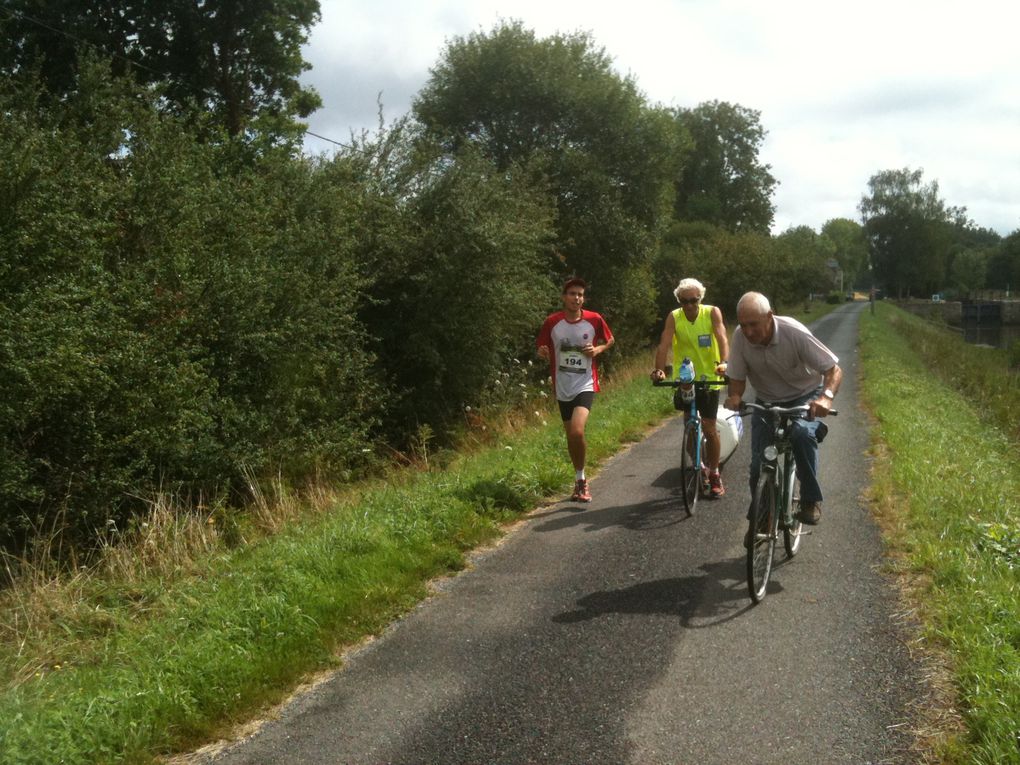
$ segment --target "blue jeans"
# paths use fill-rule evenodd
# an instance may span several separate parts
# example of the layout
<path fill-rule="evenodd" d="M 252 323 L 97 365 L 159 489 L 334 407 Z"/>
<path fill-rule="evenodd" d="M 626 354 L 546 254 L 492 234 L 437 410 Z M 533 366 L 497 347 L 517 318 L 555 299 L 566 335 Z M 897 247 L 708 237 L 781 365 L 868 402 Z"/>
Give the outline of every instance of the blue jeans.
<path fill-rule="evenodd" d="M 797 476 L 800 481 L 800 499 L 804 502 L 819 502 L 823 499 L 818 477 L 818 444 L 817 435 L 820 427 L 825 427 L 820 420 L 795 419 L 791 422 L 790 435 Z M 757 483 L 762 463 L 762 452 L 772 439 L 773 431 L 771 422 L 756 411 L 752 417 L 752 451 L 750 467 L 750 485 L 752 496 Z M 818 397 L 821 390 L 820 386 L 815 391 L 793 400 L 781 403 L 780 406 L 789 407 L 804 405 Z"/>

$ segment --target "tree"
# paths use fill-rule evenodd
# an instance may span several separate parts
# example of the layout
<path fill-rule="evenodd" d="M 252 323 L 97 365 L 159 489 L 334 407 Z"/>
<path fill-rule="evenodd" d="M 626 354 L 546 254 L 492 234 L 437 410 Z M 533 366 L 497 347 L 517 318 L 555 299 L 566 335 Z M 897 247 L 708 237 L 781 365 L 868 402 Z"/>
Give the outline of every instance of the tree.
<path fill-rule="evenodd" d="M 503 173 L 525 173 L 546 189 L 556 205 L 556 234 L 550 263 L 560 274 L 582 274 L 591 284 L 590 296 L 600 309 L 618 317 L 613 330 L 626 336 L 630 325 L 643 337 L 644 324 L 655 319 L 650 292 L 630 271 L 646 269 L 659 231 L 668 219 L 672 198 L 672 186 L 680 163 L 681 136 L 667 111 L 648 107 L 631 79 L 621 77 L 612 70 L 610 57 L 585 34 L 557 35 L 541 40 L 518 22 L 506 22 L 490 31 L 452 40 L 414 104 L 414 114 L 431 138 L 440 142 L 452 156 L 465 145 L 473 145 Z"/>
<path fill-rule="evenodd" d="M 833 218 L 823 225 L 821 234 L 833 244 L 833 254 L 844 274 L 844 287 L 851 287 L 858 284 L 860 278 L 868 268 L 868 245 L 865 231 L 859 223 L 845 218 Z"/>
<path fill-rule="evenodd" d="M 161 84 L 167 107 L 182 113 L 194 108 L 213 113 L 221 127 L 234 136 L 253 130 L 275 136 L 294 137 L 298 118 L 306 117 L 322 103 L 315 91 L 300 84 L 298 78 L 309 66 L 300 54 L 311 27 L 319 18 L 319 0 L 170 0 L 158 3 L 131 3 L 115 0 L 63 0 L 54 3 L 37 0 L 9 0 L 0 19 L 0 74 L 11 77 L 36 71 L 52 95 L 58 98 L 77 89 L 79 57 L 97 53 L 109 58 L 114 75 L 129 74 L 142 84 Z"/>
<path fill-rule="evenodd" d="M 1004 238 L 989 259 L 986 280 L 986 286 L 993 289 L 1010 290 L 1012 294 L 1016 294 L 1020 289 L 1020 228 Z"/>
<path fill-rule="evenodd" d="M 800 226 L 789 229 L 773 239 L 771 260 L 769 264 L 770 270 L 776 278 L 773 297 L 778 303 L 787 304 L 805 300 L 810 293 L 829 292 L 839 287 L 833 267 L 834 261 L 834 246 L 828 238 L 821 236 L 808 226 Z"/>
<path fill-rule="evenodd" d="M 937 181 L 926 184 L 922 182 L 923 170 L 904 169 L 879 172 L 869 180 L 869 194 L 862 197 L 859 207 L 868 239 L 870 255 L 875 276 L 889 294 L 908 295 L 912 292 L 926 294 L 937 292 L 944 286 L 953 238 L 953 227 L 966 225 L 965 209 L 948 207 L 941 198 Z"/>
<path fill-rule="evenodd" d="M 680 278 L 689 276 L 699 279 L 707 287 L 707 301 L 721 307 L 726 318 L 732 323 L 737 302 L 744 293 L 751 290 L 764 292 L 776 307 L 802 303 L 809 293 L 831 290 L 832 278 L 825 264 L 831 253 L 829 244 L 808 227 L 796 227 L 776 237 L 757 231 L 732 232 L 706 223 L 677 222 L 666 235 L 652 266 L 660 317 L 678 306 L 672 292 Z"/>
<path fill-rule="evenodd" d="M 984 287 L 989 259 L 989 252 L 975 249 L 966 249 L 955 254 L 953 258 L 950 273 L 952 288 L 961 296 L 965 296 L 969 293 Z"/>
<path fill-rule="evenodd" d="M 691 109 L 681 109 L 676 112 L 676 120 L 693 138 L 693 148 L 686 160 L 676 188 L 675 213 L 678 220 L 706 221 L 734 232 L 746 230 L 768 233 L 772 226 L 775 208 L 771 198 L 778 181 L 770 173 L 770 166 L 759 162 L 759 152 L 765 133 L 759 122 L 759 112 L 741 106 L 713 100 Z"/>

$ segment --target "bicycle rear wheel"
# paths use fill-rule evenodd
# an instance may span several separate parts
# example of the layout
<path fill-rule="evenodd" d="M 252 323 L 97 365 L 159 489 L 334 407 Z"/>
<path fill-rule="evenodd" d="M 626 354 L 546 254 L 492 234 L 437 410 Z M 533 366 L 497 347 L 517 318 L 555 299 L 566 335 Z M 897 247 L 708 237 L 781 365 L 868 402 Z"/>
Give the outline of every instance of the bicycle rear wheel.
<path fill-rule="evenodd" d="M 792 456 L 787 455 L 784 478 L 785 482 L 783 516 L 784 521 L 783 525 L 784 545 L 788 558 L 794 557 L 799 549 L 803 532 L 803 524 L 796 516 L 797 509 L 795 504 L 798 497 L 800 485 L 796 475 L 795 463 Z"/>
<path fill-rule="evenodd" d="M 700 428 L 694 420 L 688 420 L 684 426 L 681 455 L 681 485 L 684 508 L 688 516 L 693 515 L 700 494 L 701 472 L 700 468 L 701 456 L 698 440 L 701 435 Z"/>
<path fill-rule="evenodd" d="M 771 572 L 776 541 L 777 513 L 778 508 L 774 482 L 770 473 L 761 473 L 753 496 L 750 517 L 750 531 L 747 549 L 747 580 L 750 597 L 754 603 L 759 603 L 765 597 Z"/>

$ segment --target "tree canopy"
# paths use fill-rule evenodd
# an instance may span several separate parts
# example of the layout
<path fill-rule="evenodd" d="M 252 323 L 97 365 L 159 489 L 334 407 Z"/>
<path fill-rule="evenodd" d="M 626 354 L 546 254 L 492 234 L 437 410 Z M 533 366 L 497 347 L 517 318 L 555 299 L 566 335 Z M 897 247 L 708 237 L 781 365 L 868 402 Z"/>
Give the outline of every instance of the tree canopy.
<path fill-rule="evenodd" d="M 665 110 L 650 108 L 632 80 L 614 73 L 609 56 L 584 33 L 539 38 L 519 22 L 503 22 L 489 32 L 452 39 L 414 104 L 414 114 L 429 135 L 453 153 L 466 144 L 474 145 L 503 172 L 524 172 L 548 192 L 556 207 L 556 235 L 551 266 L 561 273 L 579 273 L 589 278 L 600 305 L 622 317 L 630 313 L 637 323 L 652 316 L 650 292 L 633 273 L 646 267 L 659 232 L 667 222 L 684 139 Z"/>
<path fill-rule="evenodd" d="M 923 170 L 903 169 L 882 171 L 868 180 L 869 194 L 862 197 L 859 207 L 864 223 L 875 278 L 891 295 L 932 294 L 944 286 L 953 238 L 953 226 L 966 226 L 965 211 L 961 208 L 948 207 L 940 196 L 938 182 L 923 183 Z"/>
<path fill-rule="evenodd" d="M 160 84 L 167 107 L 182 112 L 194 107 L 213 113 L 220 126 L 233 136 L 256 128 L 264 134 L 284 136 L 295 133 L 296 119 L 306 117 L 321 104 L 317 93 L 299 83 L 300 74 L 310 68 L 301 55 L 301 46 L 307 42 L 309 29 L 319 18 L 319 0 L 169 0 L 157 3 L 131 3 L 115 0 L 61 0 L 55 3 L 38 0 L 7 0 L 0 21 L 0 76 L 37 73 L 51 94 L 58 98 L 76 90 L 80 56 L 99 54 L 109 58 L 114 75 L 129 74 L 141 84 Z"/>
<path fill-rule="evenodd" d="M 768 233 L 773 223 L 775 210 L 772 197 L 777 181 L 771 174 L 769 165 L 760 163 L 759 152 L 766 133 L 760 123 L 760 113 L 742 106 L 713 100 L 689 109 L 677 109 L 676 120 L 692 136 L 693 146 L 685 162 L 676 189 L 675 211 L 677 219 L 709 222 L 731 231 L 757 231 Z"/>

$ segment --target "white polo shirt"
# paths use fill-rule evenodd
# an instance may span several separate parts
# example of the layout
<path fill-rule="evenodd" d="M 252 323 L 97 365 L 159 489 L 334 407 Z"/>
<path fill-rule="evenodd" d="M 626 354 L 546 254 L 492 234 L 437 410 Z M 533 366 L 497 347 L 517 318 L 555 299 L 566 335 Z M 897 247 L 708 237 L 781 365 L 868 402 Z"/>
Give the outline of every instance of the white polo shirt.
<path fill-rule="evenodd" d="M 734 334 L 728 359 L 727 376 L 732 379 L 749 381 L 761 399 L 768 402 L 781 402 L 790 401 L 811 393 L 822 381 L 822 375 L 838 363 L 838 357 L 815 337 L 802 323 L 790 317 L 774 316 L 774 331 L 770 342 L 764 346 L 752 344 L 744 336 L 739 326 Z"/>

